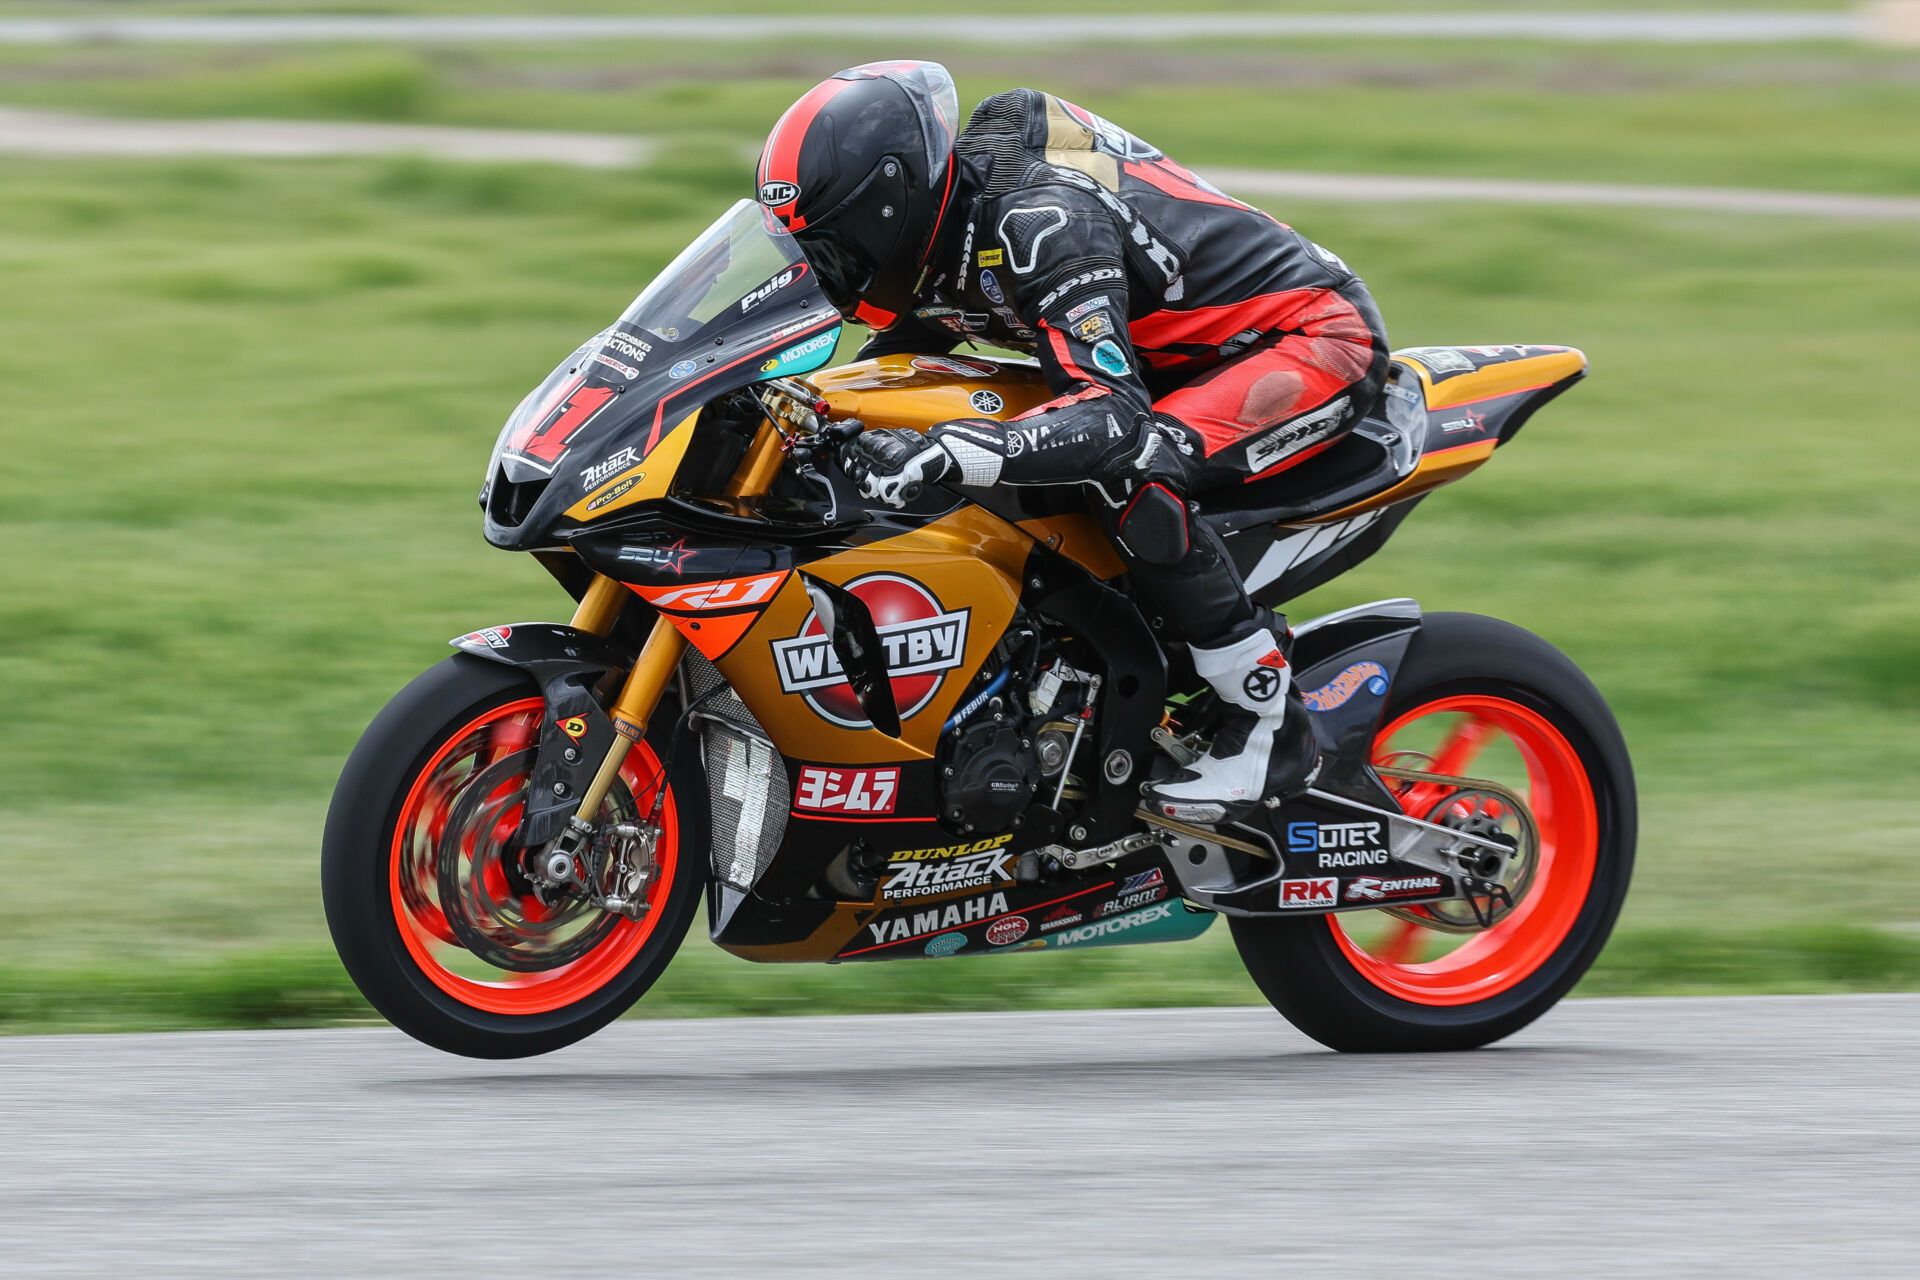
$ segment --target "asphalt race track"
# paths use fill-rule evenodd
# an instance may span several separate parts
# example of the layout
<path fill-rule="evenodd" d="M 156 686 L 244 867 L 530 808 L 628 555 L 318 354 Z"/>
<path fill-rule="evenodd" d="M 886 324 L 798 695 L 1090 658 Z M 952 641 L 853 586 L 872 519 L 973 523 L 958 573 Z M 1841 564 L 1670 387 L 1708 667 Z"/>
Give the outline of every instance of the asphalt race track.
<path fill-rule="evenodd" d="M 1342 1059 L 1258 1009 L 623 1023 L 565 1054 L 507 1065 L 445 1058 L 384 1029 L 0 1040 L 0 1276 L 297 1276 L 1394 1276 L 1913 1276 L 1920 1239 L 1920 996 L 1573 1001 L 1504 1046 L 1468 1055 Z"/>

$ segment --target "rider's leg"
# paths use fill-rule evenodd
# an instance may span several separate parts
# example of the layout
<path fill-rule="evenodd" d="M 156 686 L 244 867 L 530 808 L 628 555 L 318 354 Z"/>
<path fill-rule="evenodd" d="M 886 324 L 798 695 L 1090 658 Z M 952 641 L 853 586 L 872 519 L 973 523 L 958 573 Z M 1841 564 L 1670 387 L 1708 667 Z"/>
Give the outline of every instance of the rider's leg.
<path fill-rule="evenodd" d="M 1293 794 L 1309 784 L 1319 758 L 1308 715 L 1293 684 L 1281 642 L 1288 636 L 1284 618 L 1253 605 L 1217 534 L 1192 516 L 1184 500 L 1195 475 L 1215 484 L 1277 474 L 1333 443 L 1374 400 L 1387 371 L 1386 344 L 1370 300 L 1362 291 L 1350 298 L 1332 294 L 1300 318 L 1302 331 L 1261 346 L 1170 394 L 1155 407 L 1166 438 L 1185 445 L 1177 471 L 1183 483 L 1156 484 L 1147 476 L 1126 507 L 1111 509 L 1107 524 L 1145 598 L 1188 640 L 1197 673 L 1216 691 L 1224 716 L 1207 757 L 1148 790 L 1149 801 L 1168 816 L 1203 822 L 1240 816 L 1263 799 Z"/>

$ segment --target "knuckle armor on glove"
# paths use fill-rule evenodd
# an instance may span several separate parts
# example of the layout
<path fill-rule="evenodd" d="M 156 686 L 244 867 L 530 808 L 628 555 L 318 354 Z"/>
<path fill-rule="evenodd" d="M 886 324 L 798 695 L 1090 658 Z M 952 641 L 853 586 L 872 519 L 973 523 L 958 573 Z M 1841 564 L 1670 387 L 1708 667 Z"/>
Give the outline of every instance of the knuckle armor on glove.
<path fill-rule="evenodd" d="M 842 451 L 842 469 L 857 483 L 863 496 L 902 508 L 919 486 L 935 482 L 944 476 L 954 460 L 939 444 L 920 433 L 903 427 L 867 430 Z"/>

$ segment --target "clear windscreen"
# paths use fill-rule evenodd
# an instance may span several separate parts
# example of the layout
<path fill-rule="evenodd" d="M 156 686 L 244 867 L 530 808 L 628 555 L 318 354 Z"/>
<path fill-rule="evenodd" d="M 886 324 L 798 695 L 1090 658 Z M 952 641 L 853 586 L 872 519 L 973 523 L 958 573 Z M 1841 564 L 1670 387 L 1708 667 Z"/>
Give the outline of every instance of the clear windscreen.
<path fill-rule="evenodd" d="M 646 331 L 669 342 L 680 342 L 718 318 L 742 313 L 759 292 L 785 287 L 774 282 L 804 257 L 796 241 L 783 230 L 769 227 L 766 213 L 756 201 L 742 199 L 683 251 L 623 313 L 621 324 Z"/>

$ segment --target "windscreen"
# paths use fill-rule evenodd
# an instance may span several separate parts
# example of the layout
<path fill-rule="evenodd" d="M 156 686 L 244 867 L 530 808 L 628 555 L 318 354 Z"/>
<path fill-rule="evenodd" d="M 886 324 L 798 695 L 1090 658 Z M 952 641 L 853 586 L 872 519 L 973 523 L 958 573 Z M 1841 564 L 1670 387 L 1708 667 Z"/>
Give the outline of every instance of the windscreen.
<path fill-rule="evenodd" d="M 757 202 L 743 199 L 684 250 L 623 313 L 620 324 L 646 331 L 669 342 L 682 341 L 717 319 L 743 315 L 781 290 L 799 282 L 806 273 L 804 257 L 797 242 L 782 229 L 768 227 L 766 214 Z"/>

